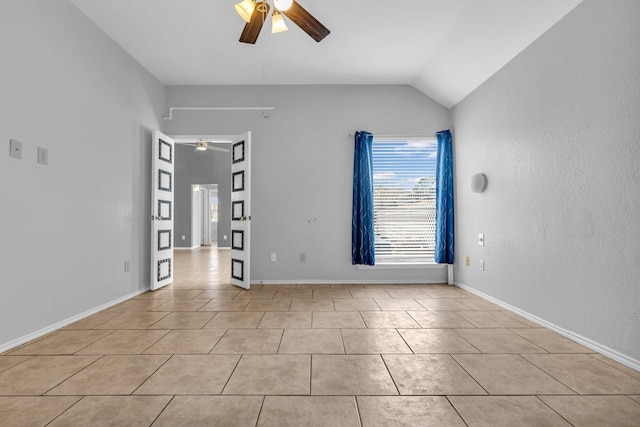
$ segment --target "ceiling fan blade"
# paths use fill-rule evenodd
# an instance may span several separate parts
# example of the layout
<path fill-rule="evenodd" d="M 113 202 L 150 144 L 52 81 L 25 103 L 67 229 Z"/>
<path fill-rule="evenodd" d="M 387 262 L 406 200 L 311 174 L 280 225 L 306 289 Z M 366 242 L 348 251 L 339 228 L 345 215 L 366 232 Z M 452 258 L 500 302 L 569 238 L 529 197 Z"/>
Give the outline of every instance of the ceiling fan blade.
<path fill-rule="evenodd" d="M 282 12 L 286 16 L 297 25 L 317 42 L 320 42 L 331 32 L 322 24 L 305 9 L 294 0 L 290 8 Z"/>
<path fill-rule="evenodd" d="M 255 44 L 257 40 L 258 36 L 269 13 L 270 7 L 268 3 L 266 1 L 262 2 L 257 2 L 249 23 L 246 24 L 240 37 L 239 41 L 245 43 Z"/>
<path fill-rule="evenodd" d="M 207 148 L 209 150 L 223 152 L 227 153 L 231 150 L 222 147 L 212 146 L 213 145 L 208 145 Z"/>

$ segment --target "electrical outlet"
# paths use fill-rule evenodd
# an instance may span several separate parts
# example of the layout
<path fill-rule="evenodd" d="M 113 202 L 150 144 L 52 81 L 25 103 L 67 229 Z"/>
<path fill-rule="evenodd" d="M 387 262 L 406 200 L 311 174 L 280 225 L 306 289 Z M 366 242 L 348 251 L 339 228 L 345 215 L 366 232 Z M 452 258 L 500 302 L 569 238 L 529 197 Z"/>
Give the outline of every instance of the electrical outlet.
<path fill-rule="evenodd" d="M 275 253 L 271 253 L 271 262 L 276 262 L 277 260 L 277 254 Z"/>
<path fill-rule="evenodd" d="M 301 252 L 300 254 L 299 252 L 299 262 L 303 263 L 306 262 L 306 254 Z"/>
<path fill-rule="evenodd" d="M 484 271 L 485 267 L 484 262 L 484 260 L 480 260 L 479 262 L 480 270 L 483 271 Z"/>
<path fill-rule="evenodd" d="M 468 266 L 466 267 L 470 266 L 470 260 L 469 256 L 466 256 L 465 259 L 465 266 Z"/>
<path fill-rule="evenodd" d="M 480 246 L 484 246 L 484 233 L 483 235 L 482 233 L 478 235 L 478 243 Z"/>

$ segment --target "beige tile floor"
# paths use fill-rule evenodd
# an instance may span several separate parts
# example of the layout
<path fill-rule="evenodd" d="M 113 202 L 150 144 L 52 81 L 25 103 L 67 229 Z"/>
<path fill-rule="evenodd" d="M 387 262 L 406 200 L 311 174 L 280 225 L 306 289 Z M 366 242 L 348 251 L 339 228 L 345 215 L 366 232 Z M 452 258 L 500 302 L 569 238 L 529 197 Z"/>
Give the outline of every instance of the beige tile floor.
<path fill-rule="evenodd" d="M 0 425 L 18 426 L 312 426 L 640 426 L 640 373 L 458 288 L 445 285 L 264 285 L 245 291 L 228 285 L 228 252 L 204 249 L 176 252 L 175 283 L 161 290 L 144 294 L 0 355 Z"/>

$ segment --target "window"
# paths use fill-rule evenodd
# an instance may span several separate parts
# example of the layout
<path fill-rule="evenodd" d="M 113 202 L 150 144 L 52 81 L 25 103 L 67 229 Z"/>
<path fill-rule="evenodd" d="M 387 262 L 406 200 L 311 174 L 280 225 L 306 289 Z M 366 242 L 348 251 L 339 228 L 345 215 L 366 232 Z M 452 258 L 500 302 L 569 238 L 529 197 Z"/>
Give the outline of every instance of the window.
<path fill-rule="evenodd" d="M 214 196 L 212 191 L 210 197 L 210 214 L 211 222 L 217 222 L 218 220 L 218 200 L 217 191 L 216 191 Z"/>
<path fill-rule="evenodd" d="M 435 233 L 435 186 L 437 143 L 435 139 L 374 138 L 373 147 L 374 224 L 376 264 L 428 264 L 434 262 Z"/>

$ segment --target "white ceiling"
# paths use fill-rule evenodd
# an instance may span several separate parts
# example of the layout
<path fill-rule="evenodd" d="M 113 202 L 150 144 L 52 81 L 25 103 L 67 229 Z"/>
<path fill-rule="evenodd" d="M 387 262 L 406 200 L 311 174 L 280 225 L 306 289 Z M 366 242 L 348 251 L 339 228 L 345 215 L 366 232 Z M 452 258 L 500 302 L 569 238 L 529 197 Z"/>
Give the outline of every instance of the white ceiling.
<path fill-rule="evenodd" d="M 165 85 L 309 84 L 409 84 L 449 109 L 460 101 L 564 16 L 583 0 L 405 0 L 398 2 L 375 0 L 297 0 L 300 4 L 331 30 L 331 34 L 318 44 L 291 21 L 286 21 L 290 31 L 271 35 L 270 21 L 266 23 L 255 46 L 237 42 L 245 22 L 234 11 L 235 0 L 69 0 Z"/>

